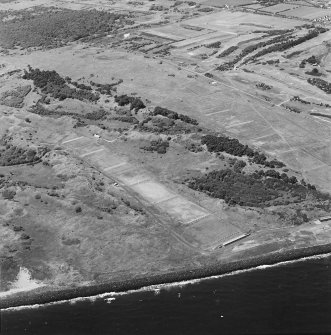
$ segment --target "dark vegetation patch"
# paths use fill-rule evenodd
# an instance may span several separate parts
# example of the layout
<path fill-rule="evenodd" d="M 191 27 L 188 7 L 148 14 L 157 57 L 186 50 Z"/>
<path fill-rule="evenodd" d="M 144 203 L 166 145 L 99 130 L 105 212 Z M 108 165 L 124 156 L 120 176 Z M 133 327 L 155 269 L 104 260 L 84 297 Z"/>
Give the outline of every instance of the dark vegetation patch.
<path fill-rule="evenodd" d="M 194 125 L 185 123 L 180 120 L 175 120 L 164 117 L 160 115 L 150 116 L 147 117 L 139 123 L 138 127 L 140 131 L 153 132 L 153 133 L 162 134 L 174 135 L 181 134 L 188 134 L 194 132 L 199 131 L 200 128 L 196 128 Z"/>
<path fill-rule="evenodd" d="M 123 82 L 122 78 L 121 80 L 120 78 L 118 81 L 114 83 L 108 84 L 94 83 L 96 82 L 90 81 L 90 83 L 91 85 L 96 87 L 96 89 L 95 90 L 102 94 L 112 95 L 112 92 L 116 92 L 117 88 L 115 87 Z M 75 85 L 75 82 L 72 83 Z M 82 88 L 80 87 L 78 86 L 78 88 Z"/>
<path fill-rule="evenodd" d="M 185 148 L 190 151 L 196 153 L 203 151 L 203 149 L 201 145 L 197 143 L 191 142 L 187 143 L 186 142 Z"/>
<path fill-rule="evenodd" d="M 312 65 L 315 66 L 319 64 L 320 64 L 320 62 L 318 58 L 317 59 L 315 55 L 312 55 L 312 56 L 306 59 L 303 59 L 300 64 L 299 66 L 300 68 L 304 68 L 307 62 L 308 63 Z"/>
<path fill-rule="evenodd" d="M 116 96 L 115 97 L 115 102 L 120 106 L 125 106 L 130 104 L 130 110 L 134 110 L 137 112 L 141 109 L 145 108 L 146 107 L 142 100 L 140 98 L 136 97 L 129 96 L 125 94 L 124 95 Z"/>
<path fill-rule="evenodd" d="M 314 68 L 310 71 L 306 71 L 305 74 L 318 77 L 323 75 L 322 74 L 322 73 L 319 72 L 317 68 Z"/>
<path fill-rule="evenodd" d="M 222 43 L 221 41 L 217 41 L 209 44 L 206 44 L 205 47 L 210 48 L 220 48 Z"/>
<path fill-rule="evenodd" d="M 39 162 L 41 158 L 48 152 L 48 148 L 42 147 L 35 149 L 29 149 L 16 146 L 11 144 L 7 140 L 2 139 L 0 145 L 0 166 L 9 166 L 23 164 L 31 163 L 35 163 Z"/>
<path fill-rule="evenodd" d="M 301 113 L 301 110 L 299 108 L 287 105 L 283 105 L 284 108 L 292 112 L 300 114 L 298 113 Z"/>
<path fill-rule="evenodd" d="M 180 120 L 186 123 L 194 125 L 198 125 L 198 121 L 194 119 L 189 117 L 186 115 L 180 114 L 169 109 L 157 106 L 151 114 L 152 115 L 154 116 L 159 115 L 166 117 L 173 120 Z"/>
<path fill-rule="evenodd" d="M 251 159 L 253 163 L 260 164 L 267 167 L 274 168 L 280 168 L 285 166 L 285 164 L 277 160 L 268 161 L 266 156 L 262 153 L 255 151 L 247 146 L 240 143 L 238 139 L 229 138 L 225 136 L 206 135 L 201 138 L 201 144 L 206 145 L 209 152 L 216 152 L 214 153 L 224 152 L 238 157 L 247 156 Z"/>
<path fill-rule="evenodd" d="M 278 29 L 273 30 L 257 30 L 252 32 L 255 33 L 261 33 L 265 34 L 269 36 L 272 36 L 286 34 L 290 33 L 294 30 L 286 29 Z"/>
<path fill-rule="evenodd" d="M 310 84 L 317 87 L 323 91 L 328 94 L 331 94 L 331 83 L 328 82 L 322 79 L 318 78 L 310 78 L 306 81 Z"/>
<path fill-rule="evenodd" d="M 102 109 L 84 114 L 79 114 L 57 109 L 55 110 L 49 109 L 47 108 L 42 104 L 38 102 L 37 104 L 29 109 L 29 112 L 42 116 L 56 116 L 54 117 L 68 116 L 72 117 L 78 120 L 84 119 L 92 121 L 104 120 L 108 114 L 104 109 Z"/>
<path fill-rule="evenodd" d="M 40 89 L 43 94 L 50 94 L 53 98 L 61 100 L 68 98 L 81 100 L 96 101 L 99 99 L 99 96 L 91 92 L 91 89 L 81 89 L 73 88 L 69 87 L 65 80 L 55 71 L 47 71 L 39 70 L 38 68 L 34 69 L 29 66 L 28 71 L 24 71 L 23 79 L 33 80 L 34 85 Z"/>
<path fill-rule="evenodd" d="M 112 118 L 112 119 L 123 122 L 134 124 L 138 124 L 139 122 L 134 116 L 128 115 L 125 115 L 121 116 L 116 116 Z"/>
<path fill-rule="evenodd" d="M 133 23 L 124 14 L 110 13 L 105 11 L 89 10 L 75 10 L 50 8 L 44 9 L 27 10 L 17 11 L 14 19 L 4 22 L 0 21 L 0 45 L 5 48 L 9 48 L 20 47 L 25 49 L 32 47 L 44 47 L 49 48 L 58 47 L 77 40 L 88 41 L 93 38 L 105 36 L 115 32 L 126 24 Z"/>
<path fill-rule="evenodd" d="M 5 189 L 2 193 L 2 197 L 7 200 L 11 200 L 14 199 L 15 195 L 16 195 L 16 191 L 15 190 L 7 189 L 9 188 Z"/>
<path fill-rule="evenodd" d="M 9 107 L 22 108 L 25 96 L 29 93 L 31 89 L 31 85 L 27 85 L 23 86 L 20 86 L 13 90 L 7 91 L 2 94 L 0 98 L 0 104 L 4 105 Z"/>
<path fill-rule="evenodd" d="M 308 198 L 318 200 L 328 200 L 330 196 L 316 191 L 315 187 L 309 184 L 299 184 L 295 177 L 288 177 L 285 173 L 279 174 L 277 171 L 269 170 L 265 172 L 261 170 L 250 175 L 239 172 L 235 172 L 230 169 L 209 172 L 201 177 L 191 179 L 186 181 L 186 185 L 191 188 L 198 191 L 203 192 L 212 197 L 222 199 L 230 205 L 234 205 L 238 204 L 242 206 L 259 207 L 282 205 L 287 205 L 291 203 L 306 201 Z"/>
<path fill-rule="evenodd" d="M 169 143 L 168 141 L 164 141 L 161 139 L 157 140 L 151 141 L 150 145 L 141 147 L 141 149 L 145 150 L 146 151 L 156 152 L 160 154 L 165 154 L 167 151 L 168 146 L 169 148 Z"/>
<path fill-rule="evenodd" d="M 292 101 L 297 101 L 304 104 L 311 104 L 311 102 L 301 99 L 299 96 L 294 96 L 294 97 L 289 100 Z"/>
<path fill-rule="evenodd" d="M 264 90 L 268 90 L 272 89 L 272 86 L 266 84 L 262 82 L 263 83 L 258 83 L 257 82 L 256 87 L 261 89 Z"/>

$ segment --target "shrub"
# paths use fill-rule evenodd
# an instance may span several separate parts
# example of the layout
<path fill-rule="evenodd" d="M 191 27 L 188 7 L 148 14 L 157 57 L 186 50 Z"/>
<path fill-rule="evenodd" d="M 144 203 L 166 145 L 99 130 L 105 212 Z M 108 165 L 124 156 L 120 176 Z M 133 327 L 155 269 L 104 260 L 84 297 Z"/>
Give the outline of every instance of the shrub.
<path fill-rule="evenodd" d="M 75 209 L 76 214 L 77 213 L 81 213 L 82 211 L 82 210 L 81 206 L 76 206 Z"/>

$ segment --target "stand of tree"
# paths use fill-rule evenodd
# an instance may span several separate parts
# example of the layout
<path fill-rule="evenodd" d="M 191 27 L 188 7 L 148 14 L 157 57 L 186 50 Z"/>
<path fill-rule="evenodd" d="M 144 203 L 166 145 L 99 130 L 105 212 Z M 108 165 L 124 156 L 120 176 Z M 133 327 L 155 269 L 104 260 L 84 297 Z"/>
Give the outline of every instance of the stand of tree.
<path fill-rule="evenodd" d="M 161 140 L 157 140 L 151 141 L 150 145 L 148 146 L 141 147 L 141 149 L 148 151 L 160 153 L 158 154 L 164 154 L 166 153 L 169 146 L 169 142 L 168 141 L 164 141 L 160 139 Z"/>
<path fill-rule="evenodd" d="M 22 164 L 35 163 L 40 161 L 41 157 L 47 153 L 48 149 L 46 148 L 40 148 L 36 150 L 34 149 L 28 149 L 9 144 L 8 144 L 0 150 L 0 166 L 9 166 Z"/>
<path fill-rule="evenodd" d="M 130 110 L 134 110 L 137 112 L 141 109 L 145 108 L 146 107 L 145 105 L 140 98 L 136 97 L 131 97 L 125 94 L 123 94 L 125 95 L 115 96 L 115 102 L 120 106 L 124 106 L 130 104 Z"/>
<path fill-rule="evenodd" d="M 245 156 L 251 157 L 254 163 L 263 165 L 267 167 L 274 168 L 280 168 L 285 166 L 285 164 L 277 160 L 268 161 L 266 156 L 262 153 L 255 151 L 247 146 L 240 143 L 238 139 L 232 139 L 225 136 L 206 135 L 201 138 L 201 144 L 206 144 L 207 148 L 209 152 L 225 152 L 232 155 L 240 157 Z"/>
<path fill-rule="evenodd" d="M 152 115 L 154 116 L 159 115 L 166 117 L 173 120 L 180 120 L 186 123 L 192 124 L 194 125 L 198 125 L 198 121 L 186 115 L 180 114 L 169 109 L 157 106 L 151 114 Z"/>
<path fill-rule="evenodd" d="M 33 80 L 34 85 L 40 89 L 42 93 L 46 94 L 50 94 L 53 98 L 61 100 L 68 98 L 76 99 L 80 100 L 97 101 L 99 98 L 99 96 L 91 92 L 91 89 L 82 89 L 72 88 L 67 85 L 66 80 L 59 75 L 56 71 L 44 71 L 37 68 L 35 69 L 28 65 L 28 71 L 24 71 L 23 79 Z"/>
<path fill-rule="evenodd" d="M 53 110 L 46 108 L 40 103 L 38 102 L 36 105 L 29 109 L 29 112 L 43 116 L 68 116 L 72 117 L 76 119 L 85 119 L 93 121 L 101 120 L 105 119 L 108 113 L 103 109 L 100 109 L 96 111 L 87 113 L 85 114 L 79 114 L 57 109 L 58 110 Z"/>
<path fill-rule="evenodd" d="M 331 83 L 328 82 L 322 79 L 318 78 L 310 78 L 306 81 L 312 85 L 317 87 L 325 92 L 325 93 L 330 94 L 331 94 Z"/>
<path fill-rule="evenodd" d="M 285 174 L 280 175 L 277 171 L 269 170 L 266 172 L 260 171 L 250 175 L 239 172 L 235 172 L 230 169 L 226 169 L 211 172 L 199 178 L 194 178 L 186 181 L 187 186 L 198 191 L 203 192 L 212 197 L 222 199 L 230 205 L 234 205 L 238 204 L 242 206 L 259 207 L 278 205 L 286 205 L 290 203 L 287 197 L 291 197 L 291 202 L 300 202 L 306 200 L 309 195 L 316 199 L 325 200 L 330 197 L 317 191 L 313 185 L 299 184 L 295 177 L 289 177 Z"/>

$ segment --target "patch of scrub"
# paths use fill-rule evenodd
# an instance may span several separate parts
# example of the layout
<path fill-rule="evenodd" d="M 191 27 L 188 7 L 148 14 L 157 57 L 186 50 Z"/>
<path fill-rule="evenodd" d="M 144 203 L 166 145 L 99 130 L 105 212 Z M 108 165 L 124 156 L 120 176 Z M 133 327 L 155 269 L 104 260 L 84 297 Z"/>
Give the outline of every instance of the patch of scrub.
<path fill-rule="evenodd" d="M 3 297 L 16 293 L 33 290 L 46 285 L 41 282 L 33 279 L 32 279 L 30 271 L 26 268 L 24 267 L 20 267 L 20 269 L 18 273 L 15 281 L 11 283 L 10 288 L 9 290 L 4 292 L 0 292 L 0 298 Z"/>

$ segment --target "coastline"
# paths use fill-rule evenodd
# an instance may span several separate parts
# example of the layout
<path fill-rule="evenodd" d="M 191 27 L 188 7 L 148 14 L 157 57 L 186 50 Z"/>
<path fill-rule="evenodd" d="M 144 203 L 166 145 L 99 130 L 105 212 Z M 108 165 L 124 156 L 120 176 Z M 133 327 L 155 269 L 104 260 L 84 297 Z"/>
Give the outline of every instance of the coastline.
<path fill-rule="evenodd" d="M 0 309 L 15 307 L 43 304 L 82 297 L 93 296 L 110 292 L 114 292 L 118 293 L 132 290 L 136 290 L 147 286 L 164 284 L 196 279 L 202 279 L 208 277 L 226 274 L 234 271 L 245 270 L 259 266 L 266 265 L 271 265 L 287 261 L 296 260 L 301 258 L 329 253 L 331 252 L 331 243 L 289 250 L 284 250 L 240 260 L 223 263 L 221 261 L 213 265 L 192 269 L 148 276 L 137 278 L 131 280 L 115 281 L 111 281 L 85 286 L 70 288 L 41 291 L 31 291 L 13 295 L 2 298 L 0 302 Z"/>

